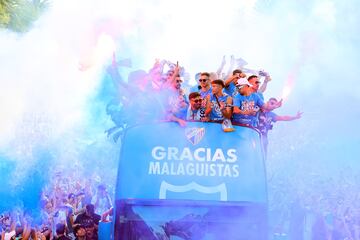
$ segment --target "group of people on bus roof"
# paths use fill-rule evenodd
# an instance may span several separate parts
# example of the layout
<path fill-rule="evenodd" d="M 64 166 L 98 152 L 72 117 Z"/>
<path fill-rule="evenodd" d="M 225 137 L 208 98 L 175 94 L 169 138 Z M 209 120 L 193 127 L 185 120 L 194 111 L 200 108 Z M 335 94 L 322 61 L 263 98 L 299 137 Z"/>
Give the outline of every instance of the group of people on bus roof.
<path fill-rule="evenodd" d="M 196 74 L 195 79 L 197 83 L 196 86 L 189 86 L 189 75 L 182 66 L 163 60 L 157 60 L 149 72 L 140 70 L 130 73 L 127 82 L 123 81 L 117 70 L 118 66 L 114 58 L 113 64 L 108 70 L 114 82 L 118 84 L 123 110 L 111 114 L 113 119 L 125 112 L 126 122 L 132 121 L 133 124 L 142 121 L 147 121 L 163 119 L 176 122 L 181 126 L 186 126 L 186 121 L 207 121 L 220 122 L 227 120 L 235 124 L 249 126 L 258 129 L 266 139 L 268 130 L 272 129 L 272 124 L 277 121 L 289 121 L 301 118 L 302 113 L 300 112 L 293 116 L 279 116 L 271 111 L 282 106 L 282 101 L 272 97 L 266 102 L 263 95 L 271 78 L 268 73 L 253 71 L 250 76 L 246 76 L 245 71 L 250 72 L 240 64 L 236 64 L 235 58 L 232 56 L 229 70 L 225 74 L 223 70 L 225 63 L 224 58 L 217 72 L 203 72 Z M 161 109 L 161 116 L 152 117 Z M 136 117 L 130 118 L 129 116 L 134 113 L 134 108 Z M 265 79 L 261 85 L 261 78 Z M 163 70 L 168 67 L 168 71 Z"/>
<path fill-rule="evenodd" d="M 220 79 L 211 80 L 211 73 L 203 72 L 199 74 L 198 82 L 199 84 L 198 89 L 192 91 L 188 96 L 188 103 L 183 89 L 181 88 L 182 80 L 175 67 L 175 76 L 171 86 L 174 93 L 171 97 L 176 99 L 169 100 L 169 120 L 178 122 L 181 126 L 185 126 L 187 120 L 198 121 L 222 121 L 225 119 L 231 119 L 233 123 L 257 128 L 265 135 L 270 128 L 273 122 L 280 121 L 289 121 L 299 119 L 303 113 L 299 112 L 294 116 L 279 116 L 271 111 L 282 106 L 282 100 L 279 101 L 275 98 L 271 98 L 265 103 L 263 93 L 266 89 L 266 85 L 271 79 L 269 75 L 266 75 L 263 85 L 260 87 L 261 82 L 258 76 L 252 75 L 248 77 L 239 69 L 234 70 L 230 76 L 224 81 Z"/>

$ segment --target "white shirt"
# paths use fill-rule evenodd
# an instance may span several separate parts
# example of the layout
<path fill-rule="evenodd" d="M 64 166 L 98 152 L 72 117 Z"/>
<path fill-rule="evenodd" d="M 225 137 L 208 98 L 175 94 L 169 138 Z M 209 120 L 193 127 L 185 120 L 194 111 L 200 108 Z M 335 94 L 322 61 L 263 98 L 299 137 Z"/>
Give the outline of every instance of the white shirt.
<path fill-rule="evenodd" d="M 191 108 L 191 106 L 189 106 L 187 112 L 186 116 L 186 120 L 193 120 L 197 121 L 201 120 L 200 109 L 193 111 Z"/>

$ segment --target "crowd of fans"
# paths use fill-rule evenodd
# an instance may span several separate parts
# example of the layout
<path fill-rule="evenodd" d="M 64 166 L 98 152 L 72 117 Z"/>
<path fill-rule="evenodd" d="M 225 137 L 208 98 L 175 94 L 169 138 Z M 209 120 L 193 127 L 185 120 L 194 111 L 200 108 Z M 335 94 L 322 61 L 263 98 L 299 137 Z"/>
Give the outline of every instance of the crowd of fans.
<path fill-rule="evenodd" d="M 115 96 L 106 107 L 106 111 L 111 117 L 116 126 L 106 132 L 117 140 L 124 129 L 133 124 L 162 120 L 177 122 L 181 127 L 186 126 L 188 121 L 222 122 L 224 131 L 232 131 L 232 124 L 236 124 L 256 128 L 262 134 L 266 148 L 268 130 L 272 129 L 272 124 L 277 121 L 288 121 L 299 119 L 303 113 L 299 112 L 294 116 L 279 116 L 272 111 L 282 105 L 282 101 L 272 97 L 266 102 L 263 95 L 271 79 L 270 75 L 264 72 L 245 69 L 243 62 L 231 57 L 229 70 L 224 73 L 225 57 L 216 72 L 200 72 L 195 75 L 196 86 L 190 86 L 189 74 L 178 64 L 163 60 L 157 60 L 154 65 L 148 72 L 141 70 L 135 71 L 129 74 L 128 81 L 124 81 L 118 71 L 119 64 L 114 57 L 112 65 L 107 69 L 110 75 L 116 90 Z M 98 226 L 100 221 L 111 221 L 112 202 L 106 185 L 89 179 L 85 180 L 59 172 L 57 172 L 42 193 L 40 202 L 41 208 L 41 215 L 36 219 L 28 212 L 24 212 L 20 206 L 1 214 L 0 218 L 1 230 L 1 240 L 22 239 L 83 239 L 90 240 L 98 238 Z M 295 207 L 288 206 L 286 202 L 281 206 L 282 195 L 277 192 L 273 196 L 270 190 L 270 213 L 276 215 L 272 220 L 271 236 L 275 239 L 303 239 L 301 238 L 292 238 L 291 234 L 301 236 L 297 230 L 305 234 L 305 227 L 296 228 L 310 213 L 315 216 L 312 225 L 317 235 L 307 239 L 324 240 L 346 239 L 333 236 L 339 236 L 340 229 L 346 229 L 346 236 L 359 236 L 358 226 L 359 208 L 355 210 L 348 208 L 341 216 L 334 212 L 332 213 L 331 226 L 323 212 L 311 211 L 306 207 L 314 203 L 304 202 L 301 195 L 300 201 L 294 201 Z M 290 194 L 291 191 L 284 190 L 284 194 Z M 359 239 L 354 237 L 349 239 Z"/>
<path fill-rule="evenodd" d="M 339 175 L 325 180 L 321 175 L 314 175 L 310 178 L 302 178 L 292 172 L 288 174 L 278 174 L 274 177 L 270 175 L 269 184 L 269 206 L 270 240 L 360 240 L 360 201 L 359 186 L 350 180 L 360 180 L 360 174 L 344 168 Z M 23 211 L 20 205 L 8 212 L 0 213 L 1 240 L 24 239 L 42 240 L 47 239 L 97 239 L 97 228 L 100 221 L 111 221 L 112 202 L 104 184 L 88 180 L 82 182 L 64 175 L 55 174 L 54 179 L 44 190 L 40 200 L 41 212 L 39 219 L 35 219 L 31 212 Z M 302 174 L 305 169 L 296 170 Z M 300 179 L 303 184 L 298 184 Z"/>
<path fill-rule="evenodd" d="M 29 211 L 24 211 L 21 205 L 7 212 L 3 212 L 0 217 L 1 235 L 1 240 L 29 239 L 36 240 L 45 240 L 54 239 L 69 240 L 73 239 L 82 240 L 94 240 L 98 239 L 98 226 L 100 221 L 106 222 L 111 220 L 112 202 L 110 195 L 107 191 L 106 185 L 90 179 L 83 180 L 78 176 L 69 175 L 61 172 L 56 172 L 53 176 L 49 183 L 43 190 L 39 201 L 40 209 L 39 214 Z"/>
<path fill-rule="evenodd" d="M 337 174 L 331 174 L 324 172 L 313 173 L 308 177 L 302 177 L 308 174 L 309 168 L 304 164 L 299 163 L 296 170 L 287 173 L 276 170 L 275 176 L 269 179 L 268 183 L 269 197 L 269 214 L 270 230 L 274 240 L 309 240 L 360 240 L 360 203 L 359 187 L 356 183 L 360 177 L 358 173 L 346 167 L 339 169 Z"/>
<path fill-rule="evenodd" d="M 225 56 L 216 72 L 200 72 L 195 75 L 196 86 L 190 86 L 191 79 L 189 79 L 190 74 L 186 72 L 185 68 L 165 60 L 157 60 L 152 68 L 148 72 L 141 70 L 130 73 L 127 82 L 123 80 L 118 71 L 118 65 L 114 56 L 113 64 L 107 69 L 119 94 L 107 105 L 107 111 L 119 129 L 123 129 L 132 124 L 162 120 L 177 122 L 182 127 L 186 126 L 186 121 L 221 122 L 224 131 L 233 131 L 232 124 L 247 126 L 258 129 L 262 135 L 265 148 L 267 147 L 267 134 L 275 121 L 289 121 L 301 118 L 302 113 L 300 112 L 293 116 L 281 116 L 274 113 L 274 109 L 281 107 L 283 101 L 272 97 L 266 102 L 263 95 L 271 78 L 269 74 L 263 71 L 256 71 L 244 68 L 244 60 L 236 60 L 232 55 L 228 71 L 224 72 Z M 109 130 L 109 134 L 114 132 L 114 128 Z"/>

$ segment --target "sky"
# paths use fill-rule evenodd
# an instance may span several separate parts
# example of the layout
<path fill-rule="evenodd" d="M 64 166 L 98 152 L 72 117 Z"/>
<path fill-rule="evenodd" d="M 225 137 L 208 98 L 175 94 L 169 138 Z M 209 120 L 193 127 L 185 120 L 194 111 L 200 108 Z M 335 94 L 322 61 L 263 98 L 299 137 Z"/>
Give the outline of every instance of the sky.
<path fill-rule="evenodd" d="M 131 59 L 132 68 L 123 70 L 124 74 L 137 69 L 149 70 L 156 59 L 166 59 L 184 66 L 191 76 L 200 71 L 215 71 L 225 54 L 228 64 L 231 55 L 246 60 L 250 69 L 263 69 L 271 74 L 272 79 L 265 94 L 265 98 L 275 97 L 284 99 L 283 107 L 275 112 L 280 115 L 294 115 L 298 110 L 304 112 L 302 119 L 292 122 L 275 123 L 274 129 L 270 134 L 269 158 L 267 164 L 269 174 L 292 171 L 302 163 L 301 174 L 308 170 L 326 178 L 337 174 L 339 168 L 350 166 L 354 169 L 359 169 L 360 140 L 359 111 L 360 87 L 358 83 L 360 55 L 360 11 L 356 0 L 295 0 L 285 1 L 263 0 L 181 1 L 149 0 L 120 1 L 110 0 L 52 1 L 49 8 L 26 34 L 18 34 L 2 29 L 0 33 L 0 92 L 0 173 L 7 175 L 4 184 L 9 184 L 10 191 L 4 190 L 0 194 L 22 199 L 27 190 L 19 190 L 19 186 L 30 186 L 28 182 L 32 178 L 39 190 L 48 180 L 48 172 L 57 168 L 67 169 L 70 162 L 76 171 L 96 173 L 102 165 L 111 169 L 116 166 L 119 146 L 106 137 L 104 131 L 114 125 L 105 112 L 108 85 L 106 71 L 114 51 L 118 59 Z M 108 180 L 112 181 L 117 172 L 113 171 Z M 29 199 L 30 205 L 37 199 Z M 89 166 L 88 161 L 97 163 Z M 107 176 L 97 176 L 105 180 Z"/>

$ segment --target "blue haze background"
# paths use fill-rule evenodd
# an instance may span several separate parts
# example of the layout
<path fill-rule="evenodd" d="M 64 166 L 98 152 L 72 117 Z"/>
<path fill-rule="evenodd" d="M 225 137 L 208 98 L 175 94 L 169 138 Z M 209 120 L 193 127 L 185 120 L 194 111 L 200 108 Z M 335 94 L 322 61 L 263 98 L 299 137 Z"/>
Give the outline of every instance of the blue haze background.
<path fill-rule="evenodd" d="M 84 174 L 111 184 L 115 183 L 119 145 L 108 139 L 104 131 L 114 125 L 106 114 L 105 107 L 114 91 L 111 79 L 106 73 L 106 66 L 110 64 L 112 50 L 116 50 L 118 59 L 132 58 L 133 68 L 121 70 L 125 80 L 128 72 L 138 69 L 150 70 L 155 58 L 168 59 L 186 67 L 192 77 L 198 71 L 216 71 L 223 55 L 241 57 L 247 61 L 250 67 L 269 71 L 273 79 L 269 84 L 264 98 L 285 96 L 284 89 L 289 85 L 291 90 L 278 114 L 294 114 L 299 110 L 304 111 L 303 118 L 297 121 L 276 123 L 274 129 L 269 135 L 269 156 L 267 162 L 270 195 L 282 189 L 292 188 L 285 201 L 291 201 L 298 196 L 321 191 L 320 183 L 330 189 L 334 182 L 346 182 L 340 187 L 346 197 L 346 186 L 356 184 L 359 170 L 360 140 L 359 118 L 360 86 L 359 82 L 360 42 L 360 19 L 359 2 L 355 0 L 272 1 L 268 0 L 237 1 L 233 0 L 217 1 L 184 1 L 178 2 L 159 0 L 122 2 L 113 0 L 99 1 L 69 1 L 54 1 L 48 12 L 40 18 L 28 33 L 19 35 L 4 30 L 0 31 L 0 168 L 0 211 L 15 205 L 22 205 L 26 208 L 36 209 L 41 190 L 56 169 Z M 79 72 L 79 63 L 91 63 L 89 68 Z"/>

